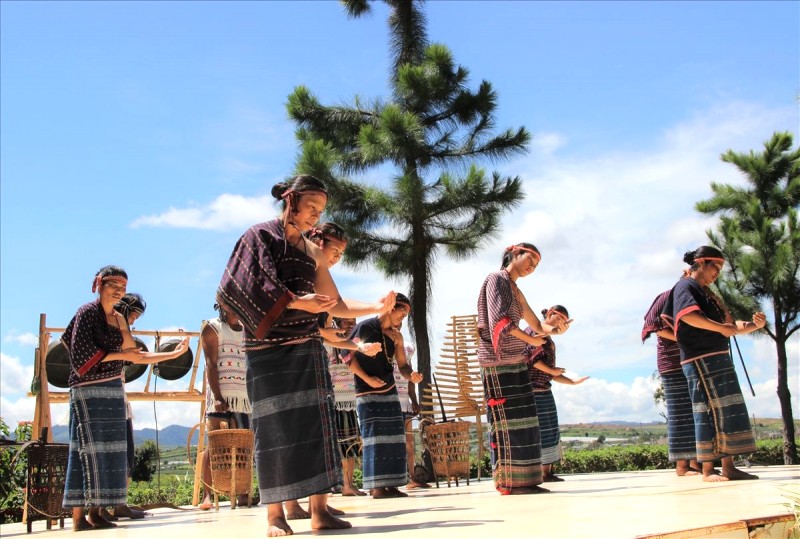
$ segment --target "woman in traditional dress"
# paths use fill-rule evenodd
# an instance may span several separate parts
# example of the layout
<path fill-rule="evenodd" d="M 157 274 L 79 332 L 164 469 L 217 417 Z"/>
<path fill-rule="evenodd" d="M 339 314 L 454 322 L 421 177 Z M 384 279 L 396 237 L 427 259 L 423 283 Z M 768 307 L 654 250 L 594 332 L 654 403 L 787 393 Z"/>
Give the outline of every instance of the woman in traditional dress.
<path fill-rule="evenodd" d="M 673 329 L 678 343 L 683 371 L 687 378 L 694 415 L 697 461 L 702 463 L 703 481 L 720 481 L 758 478 L 736 468 L 733 461 L 733 456 L 756 452 L 756 447 L 747 410 L 729 350 L 729 338 L 738 334 L 745 334 L 764 328 L 766 316 L 761 311 L 754 314 L 751 321 L 734 320 L 722 302 L 708 287 L 715 282 L 724 265 L 724 256 L 715 247 L 703 246 L 694 251 L 685 253 L 683 261 L 690 265 L 688 277 L 680 279 L 669 295 L 662 314 Z M 715 474 L 714 462 L 721 458 L 721 475 Z"/>
<path fill-rule="evenodd" d="M 245 354 L 243 348 L 243 327 L 231 309 L 218 301 L 213 307 L 219 312 L 219 316 L 208 321 L 202 326 L 200 338 L 205 360 L 206 401 L 205 406 L 206 412 L 205 416 L 207 431 L 211 432 L 223 428 L 222 422 L 226 422 L 229 428 L 249 429 L 251 407 L 247 392 L 246 377 L 247 370 Z M 203 501 L 198 507 L 202 510 L 208 510 L 213 507 L 212 494 L 212 473 L 209 451 L 204 451 L 199 457 L 202 463 L 202 480 L 205 492 Z M 247 504 L 248 494 L 238 494 L 237 505 Z"/>
<path fill-rule="evenodd" d="M 302 234 L 316 225 L 327 203 L 327 192 L 322 182 L 312 176 L 300 175 L 288 182 L 275 184 L 272 195 L 284 204 L 280 218 L 255 225 L 245 232 L 235 246 L 220 283 L 219 297 L 237 316 L 244 326 L 248 393 L 252 408 L 251 420 L 255 436 L 256 460 L 261 502 L 268 504 L 268 537 L 292 534 L 281 503 L 309 496 L 312 529 L 338 529 L 350 527 L 349 523 L 335 517 L 327 509 L 327 493 L 342 482 L 341 461 L 335 434 L 335 411 L 327 360 L 320 336 L 318 314 L 326 311 L 338 316 L 355 317 L 389 310 L 394 304 L 394 294 L 390 293 L 373 304 L 342 299 L 328 270 L 328 264 L 318 247 Z"/>
<path fill-rule="evenodd" d="M 408 494 L 397 490 L 408 483 L 404 420 L 394 378 L 394 363 L 397 362 L 398 369 L 403 377 L 414 383 L 419 383 L 423 376 L 412 369 L 406 358 L 403 339 L 400 329 L 402 322 L 410 312 L 411 305 L 407 296 L 397 293 L 395 306 L 391 311 L 361 322 L 353 330 L 351 338 L 359 343 L 382 343 L 382 351 L 371 358 L 358 351 L 351 355 L 350 367 L 355 376 L 357 407 L 364 447 L 362 464 L 364 489 L 369 489 L 373 498 L 404 497 Z"/>
<path fill-rule="evenodd" d="M 70 442 L 63 507 L 72 509 L 73 531 L 108 528 L 117 526 L 100 515 L 101 507 L 125 504 L 127 496 L 127 442 L 125 398 L 122 377 L 124 362 L 149 364 L 178 357 L 188 348 L 188 339 L 183 339 L 171 353 L 148 353 L 138 350 L 132 337 L 125 317 L 113 308 L 126 293 L 127 273 L 117 266 L 106 266 L 96 273 L 91 290 L 98 293 L 97 299 L 80 307 L 65 329 L 61 340 L 70 353 L 70 418 L 69 422 Z M 88 520 L 84 512 L 88 506 Z"/>
<path fill-rule="evenodd" d="M 488 407 L 487 413 L 490 429 L 494 483 L 500 494 L 529 494 L 549 491 L 539 486 L 542 482 L 540 435 L 535 403 L 525 355 L 527 345 L 541 346 L 544 342 L 543 333 L 563 332 L 566 327 L 562 322 L 554 328 L 540 322 L 516 284 L 517 279 L 531 275 L 539 264 L 541 257 L 538 249 L 530 243 L 522 243 L 505 248 L 500 270 L 489 274 L 482 285 L 478 299 L 478 329 L 480 338 L 478 356 L 482 371 L 484 388 Z M 518 325 L 522 318 L 536 331 L 537 335 L 526 334 Z"/>
<path fill-rule="evenodd" d="M 560 440 L 560 432 L 556 404 L 553 396 L 551 381 L 572 385 L 579 385 L 589 378 L 588 376 L 572 379 L 564 375 L 566 369 L 556 366 L 556 347 L 551 337 L 546 336 L 543 343 L 540 347 L 530 348 L 530 358 L 528 364 L 540 429 L 543 482 L 558 482 L 564 480 L 553 473 L 553 465 L 561 461 L 563 456 Z M 567 309 L 560 305 L 555 305 L 548 309 L 542 310 L 544 324 L 554 327 L 561 323 L 568 327 L 571 322 Z M 530 334 L 533 329 L 529 327 L 524 331 Z"/>
<path fill-rule="evenodd" d="M 656 297 L 645 316 L 642 332 L 642 343 L 652 334 L 657 335 L 657 368 L 662 384 L 667 410 L 667 418 L 668 460 L 676 463 L 676 475 L 681 476 L 689 476 L 701 473 L 697 459 L 693 414 L 688 382 L 681 366 L 680 350 L 673 331 L 660 315 L 672 290 L 667 290 Z"/>

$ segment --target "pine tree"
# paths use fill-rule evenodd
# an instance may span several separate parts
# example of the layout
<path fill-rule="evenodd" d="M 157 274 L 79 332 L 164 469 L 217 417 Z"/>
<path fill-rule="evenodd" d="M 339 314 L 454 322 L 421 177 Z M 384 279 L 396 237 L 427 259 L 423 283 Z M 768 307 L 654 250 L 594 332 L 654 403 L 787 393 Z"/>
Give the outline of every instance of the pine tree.
<path fill-rule="evenodd" d="M 417 370 L 423 374 L 420 396 L 431 380 L 431 358 L 428 325 L 434 263 L 442 253 L 455 260 L 465 260 L 498 234 L 501 214 L 519 204 L 524 197 L 520 177 L 505 177 L 496 172 L 489 173 L 477 164 L 478 159 L 496 161 L 526 152 L 530 134 L 522 127 L 493 135 L 497 96 L 490 83 L 483 80 L 475 91 L 469 89 L 469 70 L 456 64 L 450 50 L 442 44 L 428 44 L 425 17 L 419 0 L 387 0 L 392 57 L 389 81 L 392 97 L 386 101 L 377 99 L 367 103 L 356 96 L 350 105 L 322 106 L 306 87 L 296 87 L 288 102 L 289 116 L 298 123 L 297 135 L 302 147 L 296 168 L 298 173 L 310 173 L 325 181 L 330 191 L 328 213 L 350 236 L 344 262 L 357 266 L 368 264 L 392 278 L 408 282 L 412 305 L 410 331 L 415 340 L 418 361 Z M 363 185 L 348 177 L 380 167 L 394 169 L 390 183 L 381 187 Z M 345 0 L 345 8 L 352 18 L 371 13 L 371 4 L 362 0 Z"/>
<path fill-rule="evenodd" d="M 798 226 L 798 206 L 800 202 L 800 148 L 792 149 L 792 135 L 787 132 L 774 134 L 765 144 L 763 153 L 739 153 L 729 150 L 721 156 L 722 160 L 736 166 L 744 175 L 748 185 L 742 187 L 712 183 L 713 197 L 697 203 L 696 209 L 702 213 L 719 215 L 720 219 L 717 230 L 707 232 L 711 242 L 724 253 L 728 264 L 717 282 L 717 287 L 736 318 L 747 319 L 758 309 L 771 314 L 771 320 L 761 333 L 769 336 L 775 343 L 778 361 L 778 397 L 780 402 L 783 426 L 785 464 L 797 463 L 797 450 L 787 368 L 787 340 L 799 329 L 798 315 L 800 311 L 800 230 Z"/>

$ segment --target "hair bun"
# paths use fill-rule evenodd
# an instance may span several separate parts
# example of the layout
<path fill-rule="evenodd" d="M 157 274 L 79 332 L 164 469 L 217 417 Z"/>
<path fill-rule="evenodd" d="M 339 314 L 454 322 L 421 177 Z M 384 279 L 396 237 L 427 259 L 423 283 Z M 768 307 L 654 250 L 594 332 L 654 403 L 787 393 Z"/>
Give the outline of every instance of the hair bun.
<path fill-rule="evenodd" d="M 542 309 L 541 312 L 544 318 L 545 316 L 546 318 L 547 312 L 548 314 L 548 309 Z"/>
<path fill-rule="evenodd" d="M 684 253 L 683 260 L 686 264 L 692 265 L 694 263 L 695 257 L 695 252 L 693 251 L 689 251 Z"/>
<path fill-rule="evenodd" d="M 283 194 L 286 192 L 289 187 L 287 183 L 283 182 L 277 182 L 272 188 L 271 193 L 274 198 L 278 200 L 282 199 Z"/>

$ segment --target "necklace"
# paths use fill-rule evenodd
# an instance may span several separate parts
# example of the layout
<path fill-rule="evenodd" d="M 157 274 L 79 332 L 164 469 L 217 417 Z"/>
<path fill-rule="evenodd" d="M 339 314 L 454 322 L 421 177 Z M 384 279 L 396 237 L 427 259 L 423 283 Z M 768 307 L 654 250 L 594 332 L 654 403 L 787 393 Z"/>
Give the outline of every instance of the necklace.
<path fill-rule="evenodd" d="M 389 365 L 393 365 L 394 359 L 394 353 L 390 356 L 389 357 L 387 344 L 385 339 L 386 335 L 381 328 L 381 334 L 383 342 L 384 355 L 386 358 L 386 360 Z M 394 345 L 394 341 L 391 339 L 393 343 Z"/>

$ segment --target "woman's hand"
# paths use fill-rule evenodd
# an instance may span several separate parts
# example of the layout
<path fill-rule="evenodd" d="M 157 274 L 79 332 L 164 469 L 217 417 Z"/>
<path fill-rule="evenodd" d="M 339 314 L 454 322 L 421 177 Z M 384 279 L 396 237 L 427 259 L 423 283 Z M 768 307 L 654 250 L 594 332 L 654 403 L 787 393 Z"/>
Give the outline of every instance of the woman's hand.
<path fill-rule="evenodd" d="M 423 378 L 422 374 L 416 371 L 412 371 L 412 372 L 408 379 L 409 381 L 414 383 L 417 384 L 421 382 Z"/>
<path fill-rule="evenodd" d="M 581 384 L 587 380 L 588 378 L 589 380 L 589 376 L 585 376 L 575 379 L 572 380 L 572 385 L 577 385 Z"/>
<path fill-rule="evenodd" d="M 327 311 L 334 307 L 338 303 L 338 299 L 325 295 L 312 293 L 297 297 L 289 303 L 288 308 L 302 310 L 311 313 L 318 313 Z"/>
<path fill-rule="evenodd" d="M 535 346 L 542 346 L 546 342 L 545 337 L 541 334 L 534 335 L 524 334 L 527 336 L 526 341 L 529 344 Z"/>
<path fill-rule="evenodd" d="M 370 357 L 373 357 L 382 350 L 382 343 L 375 342 L 373 343 L 360 343 L 359 349 L 360 353 Z"/>
<path fill-rule="evenodd" d="M 562 375 L 566 372 L 566 368 L 557 367 L 555 367 L 550 369 L 550 374 L 553 376 L 558 376 Z"/>
<path fill-rule="evenodd" d="M 363 380 L 372 388 L 377 389 L 382 387 L 385 385 L 384 381 L 380 378 L 376 376 L 368 376 Z"/>
<path fill-rule="evenodd" d="M 762 312 L 756 312 L 752 318 L 752 322 L 756 325 L 757 329 L 762 329 L 766 324 L 766 315 Z"/>
<path fill-rule="evenodd" d="M 396 303 L 396 291 L 391 291 L 377 301 L 376 305 L 378 314 L 384 314 L 390 312 L 394 307 Z"/>

